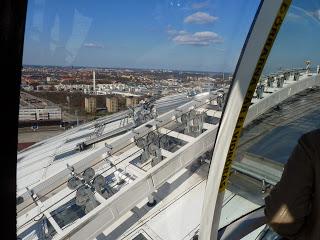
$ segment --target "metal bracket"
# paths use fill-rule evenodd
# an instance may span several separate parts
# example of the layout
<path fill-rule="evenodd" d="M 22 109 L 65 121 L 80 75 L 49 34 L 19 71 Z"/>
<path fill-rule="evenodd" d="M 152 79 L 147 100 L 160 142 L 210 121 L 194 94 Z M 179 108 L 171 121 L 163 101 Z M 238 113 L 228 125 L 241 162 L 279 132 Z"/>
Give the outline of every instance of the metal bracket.
<path fill-rule="evenodd" d="M 106 143 L 105 142 L 105 147 L 109 148 L 111 150 L 114 148 L 110 145 Z"/>
<path fill-rule="evenodd" d="M 73 166 L 70 166 L 67 162 L 66 166 L 67 164 L 67 168 L 70 172 L 70 173 L 72 176 L 75 175 L 74 168 Z"/>

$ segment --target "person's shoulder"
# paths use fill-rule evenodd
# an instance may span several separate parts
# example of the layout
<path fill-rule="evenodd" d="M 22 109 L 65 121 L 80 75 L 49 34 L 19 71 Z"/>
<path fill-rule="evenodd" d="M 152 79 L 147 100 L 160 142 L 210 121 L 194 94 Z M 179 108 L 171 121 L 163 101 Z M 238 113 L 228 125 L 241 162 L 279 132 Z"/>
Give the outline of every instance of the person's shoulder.
<path fill-rule="evenodd" d="M 301 136 L 299 140 L 299 144 L 301 145 L 308 150 L 312 152 L 316 152 L 320 153 L 320 129 L 317 129 L 306 133 Z"/>
<path fill-rule="evenodd" d="M 312 142 L 320 144 L 320 129 L 317 129 L 306 133 L 301 136 L 300 140 L 306 142 L 304 141 L 308 142 Z"/>

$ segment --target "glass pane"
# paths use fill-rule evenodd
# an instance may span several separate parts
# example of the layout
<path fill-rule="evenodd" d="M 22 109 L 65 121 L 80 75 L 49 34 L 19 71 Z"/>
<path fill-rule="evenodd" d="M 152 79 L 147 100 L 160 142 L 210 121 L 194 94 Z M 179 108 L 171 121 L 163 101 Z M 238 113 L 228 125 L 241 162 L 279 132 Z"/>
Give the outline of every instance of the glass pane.
<path fill-rule="evenodd" d="M 52 223 L 52 228 L 62 236 L 72 228 L 79 229 L 85 238 L 89 237 L 93 228 L 85 229 L 88 224 L 99 226 L 97 239 L 121 239 L 127 237 L 138 239 L 179 239 L 190 238 L 198 231 L 206 178 L 211 158 L 215 132 L 220 120 L 233 74 L 244 43 L 260 1 L 239 0 L 228 3 L 222 0 L 198 1 L 157 0 L 147 1 L 67 1 L 33 0 L 28 3 L 23 59 L 19 120 L 19 143 L 17 179 L 18 236 L 27 239 L 20 222 L 31 224 L 34 218 L 45 211 Z M 45 239 L 38 231 L 32 238 Z M 79 231 L 71 231 L 76 237 Z M 232 220 L 233 215 L 225 218 Z"/>
<path fill-rule="evenodd" d="M 228 214 L 228 210 L 235 208 L 246 209 L 243 215 L 265 204 L 265 198 L 280 179 L 285 165 L 302 135 L 316 129 L 320 129 L 320 100 L 319 75 L 320 53 L 317 46 L 320 39 L 319 3 L 312 1 L 306 2 L 293 0 L 276 39 L 255 92 L 246 121 L 246 125 L 241 135 L 238 152 L 234 163 L 227 194 L 232 193 L 243 199 L 232 200 L 223 208 L 221 222 Z M 263 226 L 243 239 L 255 239 L 259 234 L 259 239 L 268 239 L 277 236 L 270 228 L 267 235 L 261 234 Z M 293 185 L 286 188 L 294 188 Z"/>

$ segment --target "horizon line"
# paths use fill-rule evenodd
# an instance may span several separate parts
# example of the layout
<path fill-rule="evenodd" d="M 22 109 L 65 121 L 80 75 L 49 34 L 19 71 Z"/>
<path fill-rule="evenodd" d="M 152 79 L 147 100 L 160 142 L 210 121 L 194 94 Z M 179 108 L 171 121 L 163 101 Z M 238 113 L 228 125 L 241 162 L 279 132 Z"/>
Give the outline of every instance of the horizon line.
<path fill-rule="evenodd" d="M 22 64 L 22 68 L 24 66 L 36 66 L 47 67 L 45 66 L 52 67 L 59 67 L 66 68 L 70 67 L 83 68 L 104 69 L 120 69 L 139 70 L 160 70 L 164 71 L 187 72 L 191 72 L 210 73 L 217 73 L 232 74 L 232 72 L 224 71 L 212 71 L 204 70 L 206 71 L 196 70 L 187 70 L 175 69 L 157 68 L 150 68 L 126 67 L 104 67 L 90 66 L 72 65 L 60 65 L 42 64 L 44 65 L 38 64 Z"/>

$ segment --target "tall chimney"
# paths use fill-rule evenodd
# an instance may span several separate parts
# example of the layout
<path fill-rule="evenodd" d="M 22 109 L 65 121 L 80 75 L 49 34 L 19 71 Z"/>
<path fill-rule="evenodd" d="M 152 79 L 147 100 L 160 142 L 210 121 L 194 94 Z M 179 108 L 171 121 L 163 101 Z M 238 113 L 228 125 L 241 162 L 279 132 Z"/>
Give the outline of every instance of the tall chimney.
<path fill-rule="evenodd" d="M 95 72 L 93 69 L 93 88 L 94 94 L 96 92 L 96 88 L 95 79 Z"/>

